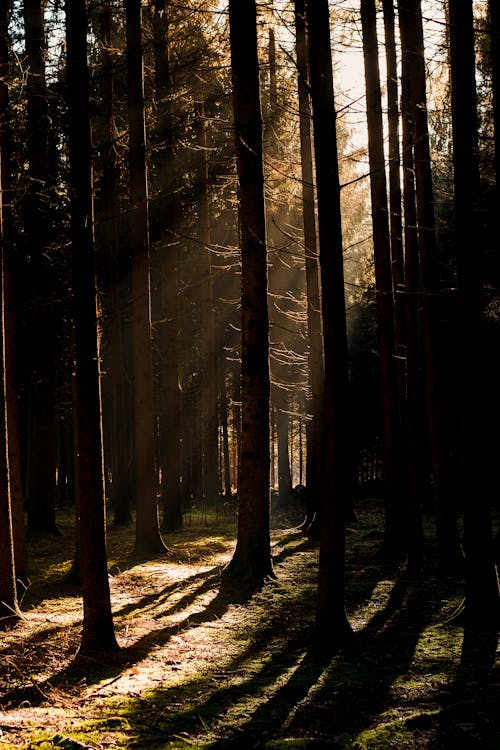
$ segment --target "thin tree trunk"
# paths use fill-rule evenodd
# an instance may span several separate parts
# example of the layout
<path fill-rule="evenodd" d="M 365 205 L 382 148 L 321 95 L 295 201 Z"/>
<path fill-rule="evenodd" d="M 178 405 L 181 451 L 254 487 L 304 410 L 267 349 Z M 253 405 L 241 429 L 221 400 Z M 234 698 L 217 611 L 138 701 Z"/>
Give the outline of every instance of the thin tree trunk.
<path fill-rule="evenodd" d="M 2 193 L 1 215 L 3 256 L 5 353 L 9 472 L 16 578 L 24 582 L 28 580 L 28 566 L 21 470 L 21 442 L 19 418 L 19 390 L 17 356 L 17 309 L 15 289 L 16 283 L 16 265 L 15 250 L 12 240 L 12 222 L 13 200 L 11 162 L 11 135 L 9 99 L 7 80 L 9 68 L 8 51 L 8 19 L 10 11 L 10 3 L 5 3 L 0 20 L 1 67 L 0 80 L 1 93 L 0 97 L 0 181 Z"/>
<path fill-rule="evenodd" d="M 0 412 L 3 416 L 0 420 L 0 527 L 1 531 L 0 536 L 0 628 L 18 619 L 20 615 L 17 597 L 14 552 L 14 543 L 12 527 L 11 494 L 9 475 L 8 419 L 6 389 L 8 385 L 6 374 L 6 352 L 10 347 L 11 343 L 6 337 L 5 317 L 13 312 L 4 308 L 6 300 L 6 283 L 13 281 L 7 278 L 6 270 L 10 264 L 6 260 L 6 254 L 13 251 L 10 242 L 11 203 L 12 199 L 11 185 L 9 108 L 8 75 L 8 43 L 9 7 L 5 1 L 0 8 L 0 218 L 0 335 Z"/>
<path fill-rule="evenodd" d="M 30 295 L 28 318 L 29 324 L 29 348 L 26 354 L 29 368 L 30 407 L 30 459 L 27 469 L 29 473 L 28 515 L 27 524 L 29 532 L 58 533 L 55 516 L 57 445 L 56 432 L 56 366 L 57 320 L 54 309 L 54 280 L 48 253 L 50 239 L 48 231 L 50 224 L 46 214 L 50 209 L 48 151 L 48 137 L 49 123 L 45 66 L 46 50 L 43 0 L 26 0 L 23 4 L 28 72 L 26 85 L 27 105 L 27 129 L 26 136 L 29 172 L 29 181 L 25 204 L 26 249 Z"/>
<path fill-rule="evenodd" d="M 411 106 L 414 131 L 414 159 L 417 211 L 418 237 L 422 291 L 422 320 L 426 391 L 429 431 L 429 439 L 437 538 L 438 568 L 441 572 L 453 572 L 460 568 L 462 557 L 455 509 L 451 492 L 450 471 L 444 417 L 443 365 L 441 361 L 437 311 L 436 307 L 439 288 L 437 273 L 437 249 L 427 110 L 422 14 L 420 0 L 399 0 L 401 44 L 409 56 Z"/>
<path fill-rule="evenodd" d="M 378 346 L 380 364 L 383 437 L 383 472 L 385 511 L 385 525 L 384 554 L 391 558 L 397 558 L 404 554 L 404 518 L 400 474 L 401 460 L 400 449 L 401 439 L 398 392 L 398 374 L 396 366 L 393 294 L 389 224 L 388 217 L 383 128 L 376 23 L 376 11 L 375 0 L 361 0 L 361 13 L 366 91 L 369 159 L 376 293 Z"/>
<path fill-rule="evenodd" d="M 269 406 L 270 396 L 267 285 L 267 264 L 262 145 L 262 123 L 259 90 L 259 70 L 257 50 L 256 5 L 255 0 L 229 0 L 229 13 L 234 120 L 239 190 L 239 217 L 242 264 L 241 291 L 242 358 L 241 367 L 242 441 L 238 488 L 239 498 L 238 533 L 236 550 L 226 570 L 227 575 L 258 586 L 268 576 L 274 576 L 270 548 L 270 507 Z"/>
<path fill-rule="evenodd" d="M 306 9 L 309 37 L 309 53 L 315 154 L 322 295 L 322 314 L 325 361 L 325 398 L 324 409 L 322 486 L 320 551 L 316 627 L 319 638 L 331 647 L 342 642 L 353 633 L 345 612 L 345 509 L 349 506 L 351 486 L 349 424 L 348 419 L 348 356 L 343 265 L 343 257 L 336 124 L 330 39 L 329 7 L 327 0 L 309 0 Z"/>
<path fill-rule="evenodd" d="M 460 426 L 461 460 L 461 475 L 464 509 L 464 542 L 466 558 L 466 584 L 465 615 L 468 622 L 480 627 L 497 629 L 500 617 L 500 602 L 498 577 L 494 557 L 491 516 L 487 495 L 484 490 L 481 444 L 485 434 L 484 417 L 487 407 L 481 398 L 481 381 L 479 375 L 488 364 L 487 354 L 481 346 L 481 311 L 480 282 L 476 246 L 480 232 L 478 212 L 479 173 L 474 41 L 472 0 L 449 0 L 453 151 L 454 176 L 455 242 L 457 258 L 458 308 L 458 325 L 461 335 L 461 348 L 459 353 L 461 422 Z M 491 434 L 492 424 L 486 434 Z"/>
<path fill-rule="evenodd" d="M 304 0 L 295 0 L 296 54 L 297 52 L 300 142 L 301 148 L 302 194 L 307 300 L 308 360 L 308 381 L 310 396 L 308 406 L 309 417 L 306 428 L 306 467 L 307 495 L 306 510 L 303 528 L 308 529 L 319 506 L 318 497 L 322 481 L 320 476 L 321 464 L 320 457 L 322 449 L 321 426 L 324 385 L 323 351 L 318 259 L 316 232 L 315 204 L 311 133 L 311 111 L 309 83 L 308 56 Z"/>
<path fill-rule="evenodd" d="M 73 276 L 73 307 L 75 338 L 75 373 L 78 459 L 78 494 L 80 502 L 80 539 L 82 586 L 84 612 L 82 633 L 79 653 L 84 656 L 96 652 L 107 653 L 118 649 L 112 620 L 105 537 L 105 513 L 100 386 L 93 224 L 92 174 L 87 56 L 87 22 L 85 0 L 66 0 L 67 70 L 69 127 L 69 147 L 71 199 L 71 229 Z"/>
<path fill-rule="evenodd" d="M 210 503 L 214 503 L 218 494 L 218 450 L 218 434 L 215 345 L 212 278 L 210 218 L 207 148 L 208 149 L 204 100 L 195 105 L 198 118 L 198 128 L 200 151 L 199 178 L 200 182 L 199 203 L 199 231 L 201 256 L 200 261 L 201 275 L 200 296 L 202 327 L 201 356 L 200 368 L 202 373 L 201 391 L 201 405 L 203 416 L 203 472 L 204 497 Z"/>
<path fill-rule="evenodd" d="M 181 430 L 181 394 L 179 386 L 179 347 L 177 343 L 179 320 L 177 280 L 177 267 L 178 243 L 173 233 L 175 228 L 175 212 L 171 193 L 174 189 L 173 177 L 174 169 L 174 152 L 171 95 L 171 81 L 169 57 L 169 27 L 168 6 L 165 0 L 160 0 L 153 6 L 153 27 L 155 58 L 155 78 L 157 102 L 157 166 L 160 189 L 159 205 L 155 222 L 156 226 L 155 237 L 160 243 L 160 276 L 158 282 L 163 320 L 159 327 L 161 373 L 158 447 L 159 463 L 161 470 L 160 502 L 162 507 L 162 531 L 170 531 L 181 528 L 183 524 L 182 497 L 182 461 Z"/>
<path fill-rule="evenodd" d="M 111 476 L 111 504 L 114 510 L 114 525 L 129 525 L 132 521 L 130 505 L 131 491 L 130 460 L 126 438 L 127 428 L 126 412 L 127 408 L 127 399 L 125 377 L 124 339 L 122 313 L 124 300 L 122 267 L 123 263 L 118 234 L 119 200 L 119 168 L 116 155 L 114 117 L 114 92 L 112 42 L 112 8 L 107 0 L 100 10 L 98 21 L 101 41 L 102 71 L 102 102 L 104 125 L 103 139 L 104 143 L 101 152 L 102 174 L 102 191 L 104 206 L 104 241 L 109 257 L 112 310 L 110 316 L 110 324 L 108 334 L 109 348 L 108 352 L 112 392 L 111 415 L 111 432 L 110 441 L 112 445 Z"/>
<path fill-rule="evenodd" d="M 141 32 L 141 0 L 126 0 L 127 72 L 127 88 L 129 135 L 130 238 L 132 253 L 132 331 L 134 390 L 136 519 L 135 553 L 155 554 L 167 551 L 160 534 L 158 514 L 156 476 L 151 334 L 150 279 L 147 178 L 146 172 L 143 62 Z"/>
<path fill-rule="evenodd" d="M 419 320 L 419 310 L 421 306 L 414 165 L 413 154 L 413 121 L 410 90 L 410 57 L 406 48 L 402 52 L 402 107 L 403 187 L 404 215 L 404 237 L 405 255 L 404 278 L 406 372 L 404 410 L 403 418 L 405 442 L 404 447 L 406 463 L 406 479 L 405 496 L 408 527 L 405 536 L 408 556 L 407 561 L 408 568 L 414 572 L 422 570 L 424 558 L 424 545 L 421 507 L 422 493 L 427 467 L 424 457 L 424 448 L 427 444 L 423 414 L 425 410 L 423 394 L 423 379 L 421 371 L 421 342 Z"/>

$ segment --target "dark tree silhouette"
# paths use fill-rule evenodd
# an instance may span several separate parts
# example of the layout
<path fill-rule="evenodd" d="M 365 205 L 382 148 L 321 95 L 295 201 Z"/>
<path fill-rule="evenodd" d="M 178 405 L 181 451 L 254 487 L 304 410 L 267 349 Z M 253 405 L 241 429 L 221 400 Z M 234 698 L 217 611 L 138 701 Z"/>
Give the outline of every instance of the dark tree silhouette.
<path fill-rule="evenodd" d="M 455 244 L 457 263 L 458 307 L 458 323 L 461 335 L 461 345 L 459 353 L 460 379 L 459 389 L 460 403 L 460 443 L 461 481 L 464 511 L 464 542 L 466 558 L 466 583 L 465 618 L 476 626 L 497 628 L 500 616 L 499 582 L 494 557 L 490 510 L 483 480 L 484 476 L 482 442 L 492 430 L 485 430 L 484 424 L 486 405 L 481 398 L 480 371 L 488 365 L 485 349 L 481 345 L 481 296 L 479 266 L 475 249 L 481 235 L 478 211 L 480 181 L 479 172 L 473 13 L 472 0 L 449 0 L 451 90 L 454 174 Z"/>
<path fill-rule="evenodd" d="M 126 0 L 127 74 L 127 94 L 129 133 L 129 155 L 130 236 L 132 260 L 132 338 L 134 385 L 135 465 L 136 529 L 135 552 L 156 554 L 167 551 L 160 534 L 156 493 L 157 489 L 156 476 L 151 335 L 150 266 L 148 215 L 148 196 L 146 166 L 146 137 L 144 107 L 143 58 L 141 32 L 141 0 Z"/>
<path fill-rule="evenodd" d="M 112 620 L 105 539 L 105 516 L 100 387 L 93 225 L 93 201 L 89 103 L 89 83 L 87 61 L 87 23 L 85 0 L 67 0 L 65 7 L 66 16 L 68 129 L 71 190 L 71 227 L 73 286 L 73 304 L 75 356 L 75 370 L 77 453 L 78 470 L 77 475 L 80 512 L 80 557 L 84 611 L 83 628 L 79 653 L 84 656 L 96 652 L 111 652 L 118 649 Z"/>
<path fill-rule="evenodd" d="M 367 112 L 368 140 L 376 293 L 378 345 L 380 362 L 383 435 L 383 470 L 385 513 L 385 525 L 384 554 L 390 558 L 398 558 L 405 554 L 404 530 L 404 518 L 401 486 L 401 440 L 398 393 L 398 375 L 395 356 L 395 325 L 391 263 L 391 254 L 385 166 L 384 143 L 376 22 L 376 11 L 375 0 L 361 0 L 361 9 Z"/>
<path fill-rule="evenodd" d="M 309 33 L 309 52 L 318 209 L 318 226 L 322 291 L 322 313 L 325 371 L 323 446 L 322 466 L 320 551 L 316 624 L 318 635 L 327 645 L 334 646 L 348 638 L 352 631 L 345 612 L 345 512 L 351 493 L 350 447 L 348 415 L 348 354 L 345 305 L 340 194 L 332 65 L 330 38 L 329 10 L 327 0 L 310 0 L 306 5 L 306 15 Z"/>
<path fill-rule="evenodd" d="M 264 180 L 262 158 L 262 121 L 260 105 L 255 0 L 229 0 L 229 11 L 234 123 L 239 191 L 239 217 L 242 265 L 241 290 L 241 324 L 242 328 L 241 363 L 241 452 L 238 487 L 238 533 L 236 550 L 226 570 L 227 575 L 257 585 L 273 573 L 270 548 L 269 519 L 270 488 L 269 483 L 270 466 L 269 445 L 269 403 L 270 397 L 266 249 L 266 229 L 264 199 Z"/>
<path fill-rule="evenodd" d="M 0 9 L 0 219 L 0 386 L 0 412 L 2 416 L 0 420 L 0 527 L 1 531 L 0 536 L 0 627 L 15 620 L 20 616 L 17 598 L 11 508 L 11 496 L 9 482 L 9 470 L 6 401 L 5 397 L 6 385 L 5 349 L 11 343 L 5 340 L 4 308 L 5 300 L 5 254 L 13 249 L 9 244 L 9 220 L 11 216 L 10 202 L 12 198 L 11 185 L 9 143 L 9 123 L 8 58 L 8 32 L 9 8 L 7 3 L 3 3 Z"/>
<path fill-rule="evenodd" d="M 25 259 L 29 293 L 26 315 L 26 326 L 29 330 L 29 346 L 25 345 L 28 338 L 23 337 L 23 352 L 29 374 L 28 439 L 30 443 L 27 465 L 27 527 L 29 532 L 58 533 L 55 518 L 56 480 L 56 379 L 55 374 L 58 319 L 56 312 L 53 262 L 49 250 L 50 205 L 49 194 L 49 121 L 45 68 L 46 50 L 44 12 L 45 3 L 40 0 L 25 0 L 23 7 L 28 71 L 26 86 L 26 141 L 29 177 L 25 202 L 25 228 L 26 236 Z"/>
<path fill-rule="evenodd" d="M 320 472 L 321 468 L 320 454 L 322 450 L 321 427 L 321 413 L 323 401 L 324 378 L 322 333 L 316 224 L 311 129 L 311 108 L 309 86 L 309 69 L 304 0 L 295 0 L 296 54 L 297 58 L 300 138 L 302 181 L 302 203 L 307 299 L 308 361 L 308 374 L 310 395 L 308 409 L 310 415 L 306 428 L 306 468 L 307 494 L 306 513 L 303 526 L 305 530 L 309 529 L 318 505 L 319 488 L 321 484 Z"/>

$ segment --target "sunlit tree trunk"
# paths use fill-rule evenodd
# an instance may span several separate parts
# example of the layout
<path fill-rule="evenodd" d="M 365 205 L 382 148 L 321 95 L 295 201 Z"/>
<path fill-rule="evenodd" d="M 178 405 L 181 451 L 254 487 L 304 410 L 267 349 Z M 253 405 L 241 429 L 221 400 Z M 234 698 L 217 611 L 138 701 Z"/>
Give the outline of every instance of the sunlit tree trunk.
<path fill-rule="evenodd" d="M 409 56 L 411 106 L 414 132 L 413 144 L 417 209 L 418 238 L 422 292 L 422 322 L 425 378 L 428 419 L 429 440 L 437 540 L 438 567 L 441 572 L 451 572 L 459 568 L 462 558 L 455 508 L 451 490 L 444 407 L 444 368 L 441 353 L 438 310 L 437 305 L 439 286 L 437 267 L 437 248 L 428 123 L 421 0 L 399 0 L 401 44 Z"/>
<path fill-rule="evenodd" d="M 479 627 L 498 629 L 500 614 L 499 586 L 493 551 L 491 516 L 487 494 L 484 490 L 484 468 L 482 464 L 482 445 L 486 435 L 491 435 L 495 425 L 486 426 L 487 403 L 481 396 L 481 372 L 488 364 L 488 354 L 481 345 L 481 303 L 479 267 L 476 248 L 480 232 L 480 220 L 478 215 L 479 173 L 473 14 L 473 0 L 449 0 L 451 89 L 454 174 L 455 244 L 457 263 L 458 305 L 458 324 L 461 335 L 461 346 L 459 354 L 460 378 L 459 392 L 460 402 L 461 483 L 464 508 L 464 542 L 466 558 L 466 585 L 465 616 L 468 621 Z"/>
<path fill-rule="evenodd" d="M 29 348 L 25 352 L 29 375 L 30 402 L 28 439 L 30 443 L 27 488 L 28 532 L 57 533 L 55 514 L 56 484 L 56 371 L 57 317 L 55 313 L 55 291 L 51 260 L 48 253 L 50 220 L 48 216 L 50 209 L 48 151 L 48 136 L 49 124 L 45 68 L 46 48 L 43 0 L 25 0 L 23 5 L 28 72 L 26 84 L 27 107 L 26 136 L 29 176 L 25 207 L 26 250 L 29 285 L 29 310 L 27 318 L 29 327 Z"/>
<path fill-rule="evenodd" d="M 160 383 L 160 404 L 158 446 L 159 466 L 161 470 L 160 501 L 162 509 L 162 531 L 170 531 L 183 527 L 182 501 L 181 394 L 179 386 L 179 347 L 177 343 L 179 316 L 177 300 L 177 268 L 178 242 L 173 233 L 175 226 L 175 215 L 172 194 L 174 187 L 173 177 L 174 169 L 172 109 L 171 100 L 171 80 L 169 56 L 169 9 L 166 0 L 158 0 L 153 7 L 152 24 L 155 56 L 157 167 L 160 194 L 155 221 L 155 236 L 160 246 L 160 277 L 157 281 L 160 295 L 163 320 L 159 326 L 160 360 L 161 364 Z"/>
<path fill-rule="evenodd" d="M 361 13 L 367 109 L 368 141 L 376 292 L 378 347 L 380 364 L 383 435 L 383 470 L 385 513 L 384 553 L 391 558 L 398 558 L 404 554 L 404 520 L 401 477 L 401 435 L 399 414 L 398 381 L 395 354 L 394 314 L 390 240 L 384 149 L 384 141 L 377 38 L 375 0 L 361 0 Z"/>
<path fill-rule="evenodd" d="M 148 209 L 148 199 L 145 149 L 146 145 L 143 68 L 141 29 L 141 0 L 126 0 L 127 74 L 127 88 L 129 139 L 130 238 L 132 255 L 132 334 L 134 389 L 135 457 L 136 529 L 135 552 L 155 554 L 166 550 L 160 534 L 156 493 L 157 489 L 156 475 L 151 334 L 150 281 Z"/>
<path fill-rule="evenodd" d="M 10 242 L 11 204 L 12 199 L 11 184 L 10 143 L 8 75 L 8 37 L 9 7 L 6 1 L 0 8 L 0 412 L 2 416 L 0 420 L 0 602 L 0 627 L 19 618 L 19 609 L 17 597 L 12 524 L 11 495 L 9 476 L 8 437 L 7 432 L 11 425 L 6 413 L 7 405 L 6 391 L 8 384 L 6 374 L 6 352 L 12 343 L 6 337 L 7 328 L 5 318 L 13 313 L 12 306 L 8 309 L 6 305 L 6 283 L 11 282 L 6 273 L 9 264 L 6 260 L 6 254 L 13 251 Z"/>
<path fill-rule="evenodd" d="M 308 55 L 304 0 L 295 0 L 296 53 L 297 57 L 300 137 L 302 180 L 302 198 L 307 299 L 308 361 L 308 382 L 310 396 L 308 406 L 309 417 L 306 428 L 306 468 L 307 494 L 306 513 L 303 525 L 305 531 L 309 528 L 318 506 L 319 488 L 321 484 L 320 472 L 321 466 L 320 456 L 322 449 L 321 426 L 324 380 L 322 334 L 315 208 L 314 185 L 311 134 L 311 109 L 309 87 Z"/>
<path fill-rule="evenodd" d="M 329 8 L 327 0 L 310 0 L 305 4 L 309 35 L 309 52 L 318 209 L 318 221 L 322 294 L 322 315 L 325 364 L 325 385 L 322 486 L 320 549 L 316 626 L 319 637 L 329 646 L 337 646 L 352 633 L 345 611 L 345 512 L 350 500 L 351 485 L 349 424 L 348 419 L 348 354 L 345 305 L 340 194 L 332 65 L 330 42 Z"/>
<path fill-rule="evenodd" d="M 268 576 L 273 574 L 270 546 L 270 504 L 269 408 L 270 396 L 266 250 L 266 232 L 262 151 L 262 122 L 260 105 L 255 0 L 229 0 L 229 12 L 234 123 L 239 189 L 239 217 L 242 264 L 241 291 L 242 358 L 241 367 L 241 415 L 242 421 L 240 469 L 238 486 L 239 498 L 238 531 L 236 551 L 226 570 L 226 574 L 239 580 L 258 585 Z"/>
<path fill-rule="evenodd" d="M 68 93 L 72 260 L 73 276 L 73 308 L 75 339 L 75 377 L 78 462 L 78 493 L 80 504 L 80 548 L 84 615 L 80 651 L 80 655 L 117 650 L 111 611 L 105 536 L 105 514 L 98 342 L 93 224 L 92 172 L 89 105 L 89 84 L 87 62 L 87 22 L 85 0 L 66 0 L 67 79 Z"/>

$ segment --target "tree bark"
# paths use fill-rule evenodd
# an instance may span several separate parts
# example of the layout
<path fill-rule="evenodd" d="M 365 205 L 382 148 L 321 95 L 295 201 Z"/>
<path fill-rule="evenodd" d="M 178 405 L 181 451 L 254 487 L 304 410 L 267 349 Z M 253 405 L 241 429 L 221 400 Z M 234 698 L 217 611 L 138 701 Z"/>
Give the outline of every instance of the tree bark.
<path fill-rule="evenodd" d="M 329 8 L 327 0 L 310 0 L 305 7 L 309 34 L 309 51 L 318 209 L 318 220 L 322 293 L 322 313 L 325 371 L 325 391 L 323 441 L 323 452 L 320 549 L 316 627 L 318 637 L 329 646 L 336 646 L 350 636 L 352 631 L 345 612 L 345 510 L 350 500 L 351 483 L 348 410 L 348 354 L 345 305 L 340 194 L 332 65 L 330 42 Z"/>
<path fill-rule="evenodd" d="M 183 522 L 182 495 L 182 479 L 186 481 L 182 469 L 181 424 L 181 393 L 179 387 L 179 347 L 177 342 L 179 321 L 179 313 L 177 301 L 177 270 L 178 242 L 175 236 L 175 215 L 172 194 L 174 190 L 174 145 L 171 98 L 171 80 L 169 54 L 169 12 L 166 0 L 159 0 L 154 5 L 152 18 L 155 58 L 156 109 L 157 123 L 157 170 L 159 195 L 155 221 L 155 238 L 159 243 L 161 273 L 158 282 L 163 320 L 159 326 L 160 360 L 161 364 L 160 383 L 160 408 L 158 432 L 158 453 L 161 472 L 160 499 L 162 510 L 162 531 L 171 531 L 182 528 Z"/>
<path fill-rule="evenodd" d="M 167 550 L 161 538 L 158 517 L 155 447 L 151 336 L 150 281 L 148 207 L 148 198 L 145 149 L 146 143 L 144 101 L 143 61 L 141 31 L 141 0 L 126 0 L 127 74 L 127 90 L 129 137 L 129 186 L 130 208 L 130 237 L 132 257 L 132 334 L 134 389 L 135 455 L 136 526 L 135 554 L 156 554 Z"/>
<path fill-rule="evenodd" d="M 413 144 L 417 209 L 418 238 L 422 292 L 422 321 L 425 376 L 433 498 L 436 521 L 438 568 L 443 573 L 455 572 L 461 568 L 462 556 L 457 525 L 456 510 L 451 493 L 450 472 L 444 412 L 445 399 L 443 386 L 444 368 L 440 353 L 439 329 L 437 305 L 439 286 L 437 267 L 437 249 L 427 107 L 422 13 L 420 0 L 401 0 L 399 4 L 401 37 L 402 45 L 409 56 L 411 106 L 414 132 Z"/>
<path fill-rule="evenodd" d="M 242 360 L 241 365 L 241 450 L 238 488 L 239 502 L 237 545 L 232 559 L 226 569 L 226 575 L 253 585 L 260 585 L 266 577 L 274 575 L 270 547 L 270 506 L 269 406 L 270 396 L 267 285 L 267 263 L 262 146 L 262 122 L 259 91 L 259 68 L 257 51 L 256 0 L 229 0 L 229 12 L 234 123 L 239 191 L 239 218 L 242 262 L 241 293 Z"/>
<path fill-rule="evenodd" d="M 461 347 L 459 352 L 460 382 L 459 386 L 460 408 L 460 445 L 461 480 L 464 508 L 464 543 L 466 558 L 466 583 L 465 616 L 467 621 L 479 627 L 497 629 L 500 617 L 499 581 L 495 564 L 490 510 L 483 484 L 482 443 L 485 435 L 490 435 L 493 427 L 485 428 L 484 417 L 488 409 L 481 397 L 481 381 L 479 375 L 488 364 L 487 354 L 481 346 L 481 291 L 476 246 L 480 232 L 478 205 L 480 180 L 479 173 L 473 14 L 472 0 L 449 0 L 452 121 L 454 180 L 455 242 L 457 262 L 458 304 L 458 326 L 461 333 Z"/>
<path fill-rule="evenodd" d="M 25 353 L 29 376 L 30 419 L 28 439 L 30 443 L 27 489 L 27 532 L 58 533 L 55 515 L 57 446 L 56 413 L 57 319 L 54 308 L 55 287 L 51 262 L 48 256 L 49 245 L 50 207 L 48 149 L 49 123 L 45 67 L 46 49 L 44 17 L 44 3 L 40 0 L 26 0 L 23 4 L 28 72 L 26 85 L 27 105 L 27 119 L 26 136 L 29 178 L 25 207 L 26 259 L 30 293 L 27 314 L 27 324 L 29 328 L 29 348 Z"/>
<path fill-rule="evenodd" d="M 0 525 L 0 537 L 0 628 L 18 619 L 20 615 L 17 597 L 13 534 L 12 527 L 11 493 L 9 477 L 8 419 L 6 389 L 7 385 L 5 352 L 12 344 L 6 338 L 5 316 L 6 284 L 9 280 L 6 276 L 6 254 L 13 251 L 9 241 L 10 230 L 12 192 L 11 185 L 9 117 L 8 66 L 8 40 L 9 6 L 4 2 L 0 8 L 0 215 L 1 219 L 0 230 L 0 412 Z"/>
<path fill-rule="evenodd" d="M 82 586 L 84 613 L 82 634 L 79 653 L 84 656 L 97 652 L 107 653 L 118 649 L 113 626 L 107 568 L 100 387 L 93 225 L 93 199 L 87 56 L 87 20 L 85 0 L 66 0 L 66 18 L 67 66 L 71 208 L 71 230 L 73 277 L 73 308 L 75 339 L 75 380 L 78 459 L 78 494 L 80 506 L 80 541 Z"/>
<path fill-rule="evenodd" d="M 112 7 L 107 1 L 101 6 L 98 19 L 99 34 L 101 43 L 102 81 L 101 97 L 104 124 L 103 135 L 103 145 L 101 150 L 104 244 L 108 254 L 109 265 L 111 310 L 109 328 L 107 333 L 109 365 L 111 384 L 111 433 L 110 437 L 111 489 L 111 505 L 114 511 L 114 525 L 129 525 L 132 521 L 130 502 L 132 494 L 130 471 L 130 458 L 127 438 L 127 398 L 125 378 L 126 367 L 124 349 L 123 315 L 124 303 L 123 256 L 118 237 L 118 223 L 120 210 L 118 193 L 120 173 L 116 152 L 114 118 L 114 82 L 112 40 Z"/>
<path fill-rule="evenodd" d="M 361 13 L 366 93 L 370 179 L 376 294 L 378 348 L 380 365 L 383 436 L 383 471 L 385 514 L 384 554 L 396 559 L 404 554 L 404 519 L 400 470 L 401 464 L 400 446 L 401 442 L 398 377 L 395 356 L 395 336 L 391 252 L 387 198 L 381 95 L 380 84 L 375 0 L 361 0 Z"/>
<path fill-rule="evenodd" d="M 306 470 L 307 496 L 306 511 L 303 528 L 308 529 L 318 508 L 319 489 L 323 483 L 320 476 L 321 464 L 320 457 L 322 449 L 321 426 L 321 413 L 324 396 L 324 378 L 321 309 L 315 209 L 315 203 L 311 132 L 311 108 L 309 86 L 308 52 L 304 0 L 295 0 L 296 47 L 298 76 L 299 117 L 302 177 L 302 198 L 306 276 L 307 304 L 308 353 L 309 417 L 306 428 Z"/>

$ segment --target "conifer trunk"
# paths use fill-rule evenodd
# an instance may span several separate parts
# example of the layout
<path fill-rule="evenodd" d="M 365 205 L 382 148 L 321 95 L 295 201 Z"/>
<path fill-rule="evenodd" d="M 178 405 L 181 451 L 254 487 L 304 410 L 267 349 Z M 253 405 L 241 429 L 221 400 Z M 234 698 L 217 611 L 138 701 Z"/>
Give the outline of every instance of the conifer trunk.
<path fill-rule="evenodd" d="M 316 627 L 319 638 L 331 647 L 343 642 L 352 632 L 345 610 L 345 512 L 350 500 L 351 483 L 348 408 L 348 355 L 344 285 L 341 212 L 333 80 L 330 40 L 329 6 L 327 0 L 310 0 L 305 7 L 309 34 L 309 51 L 318 209 L 318 221 L 322 294 L 322 313 L 325 371 L 322 487 L 320 549 Z"/>
<path fill-rule="evenodd" d="M 450 31 L 450 54 L 454 178 L 455 242 L 457 261 L 458 305 L 458 324 L 461 335 L 461 348 L 459 352 L 460 380 L 459 389 L 461 417 L 460 430 L 460 458 L 464 511 L 464 541 L 466 560 L 466 587 L 465 614 L 468 622 L 480 627 L 497 629 L 500 616 L 499 582 L 494 557 L 490 508 L 484 485 L 481 444 L 486 435 L 491 435 L 492 425 L 486 431 L 484 422 L 487 406 L 482 398 L 480 374 L 483 367 L 488 367 L 487 354 L 481 346 L 481 307 L 479 266 L 475 250 L 480 234 L 478 210 L 479 186 L 479 172 L 473 14 L 472 0 L 449 0 Z"/>
<path fill-rule="evenodd" d="M 67 81 L 68 85 L 69 139 L 73 289 L 73 308 L 75 343 L 76 438 L 78 467 L 77 474 L 80 517 L 80 557 L 84 613 L 82 634 L 79 653 L 84 656 L 97 652 L 110 652 L 118 649 L 113 626 L 107 568 L 100 384 L 93 223 L 93 199 L 87 55 L 87 20 L 85 0 L 66 0 Z"/>
<path fill-rule="evenodd" d="M 136 521 L 135 552 L 155 554 L 166 550 L 160 535 L 158 515 L 155 448 L 151 335 L 150 266 L 148 214 L 148 198 L 146 168 L 143 64 L 141 30 L 141 0 L 126 0 L 127 74 L 127 92 L 129 135 L 129 186 L 130 208 L 130 236 L 132 259 L 132 335 L 134 386 L 135 465 Z"/>
<path fill-rule="evenodd" d="M 259 68 L 257 51 L 256 0 L 229 0 L 229 12 L 234 123 L 239 189 L 239 217 L 242 265 L 241 292 L 242 357 L 241 366 L 241 451 L 238 484 L 239 503 L 237 547 L 225 573 L 238 580 L 257 585 L 273 573 L 270 546 L 270 504 L 269 408 L 270 396 L 267 285 L 267 263 L 262 148 L 262 122 L 259 89 Z"/>
<path fill-rule="evenodd" d="M 10 232 L 11 206 L 12 194 L 11 190 L 9 116 L 8 67 L 8 32 L 9 10 L 7 3 L 3 3 L 0 9 L 0 198 L 0 369 L 0 558 L 0 628 L 19 618 L 19 609 L 17 597 L 12 522 L 11 496 L 9 474 L 8 423 L 6 389 L 8 385 L 6 378 L 6 351 L 12 343 L 6 339 L 5 316 L 12 313 L 12 306 L 9 310 L 5 308 L 6 294 L 5 284 L 13 279 L 6 278 L 6 254 L 13 251 L 9 241 Z"/>

